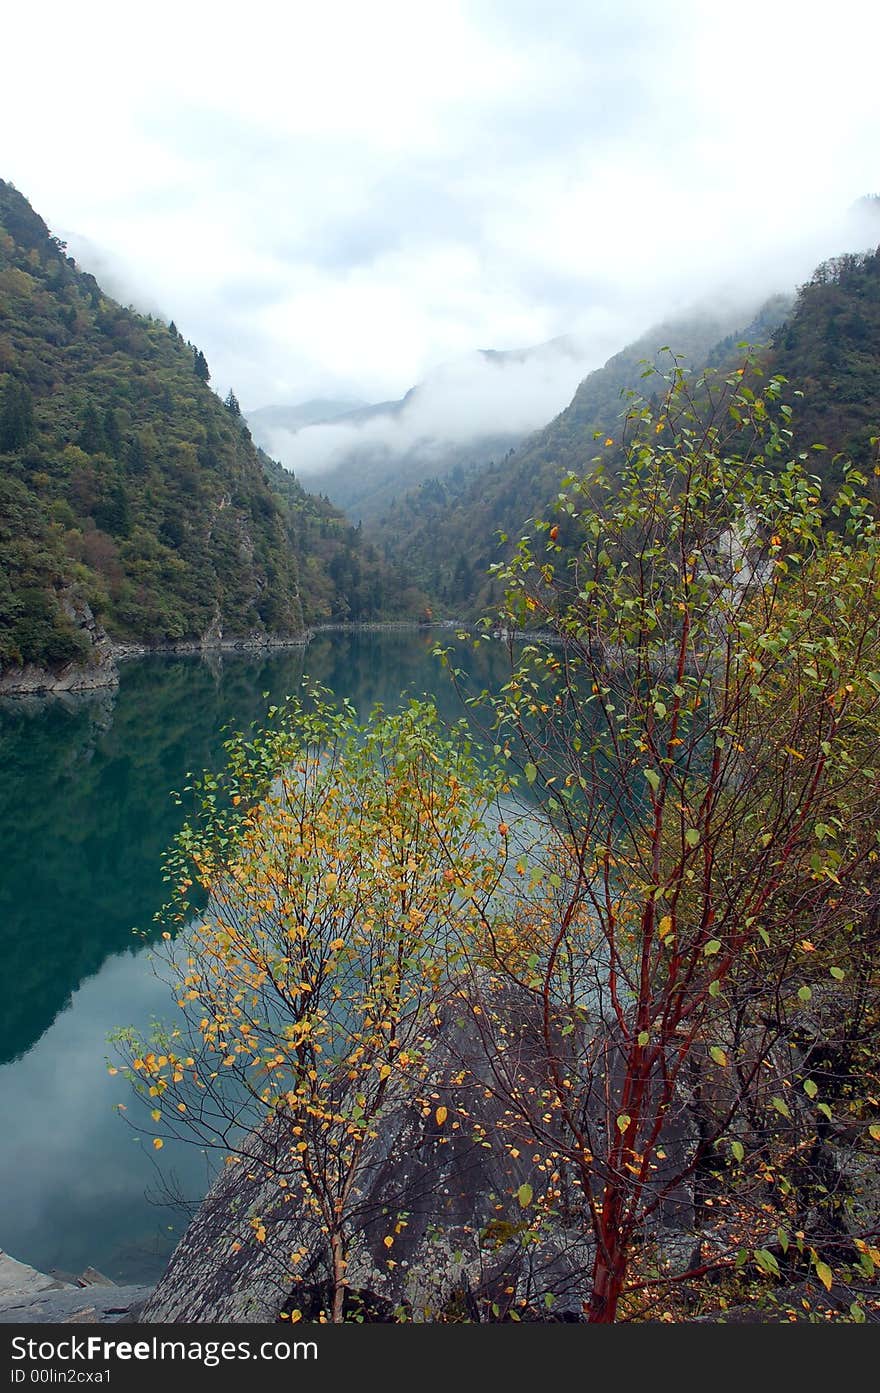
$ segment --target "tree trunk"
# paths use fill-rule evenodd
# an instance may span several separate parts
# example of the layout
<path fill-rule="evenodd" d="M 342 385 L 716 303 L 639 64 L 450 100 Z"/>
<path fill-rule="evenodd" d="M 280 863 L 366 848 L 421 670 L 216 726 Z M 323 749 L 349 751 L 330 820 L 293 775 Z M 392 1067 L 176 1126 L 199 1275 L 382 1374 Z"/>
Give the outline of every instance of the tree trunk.
<path fill-rule="evenodd" d="M 332 1295 L 331 1320 L 333 1324 L 342 1323 L 343 1319 L 346 1283 L 345 1278 L 346 1264 L 342 1236 L 337 1232 L 330 1235 L 330 1244 L 332 1264 Z"/>
<path fill-rule="evenodd" d="M 620 1196 L 606 1192 L 603 1201 L 603 1212 L 593 1273 L 593 1288 L 587 1310 L 588 1323 L 612 1323 L 616 1321 L 618 1305 L 623 1289 L 627 1266 L 626 1248 L 621 1239 L 619 1224 L 620 1206 Z"/>

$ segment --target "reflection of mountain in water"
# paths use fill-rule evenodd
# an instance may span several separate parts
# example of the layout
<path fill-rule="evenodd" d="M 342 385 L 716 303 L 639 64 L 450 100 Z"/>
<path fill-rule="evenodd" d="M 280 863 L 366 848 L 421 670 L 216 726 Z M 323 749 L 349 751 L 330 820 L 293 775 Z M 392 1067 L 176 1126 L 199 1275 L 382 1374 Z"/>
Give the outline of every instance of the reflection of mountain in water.
<path fill-rule="evenodd" d="M 0 929 L 4 968 L 0 989 L 0 1063 L 20 1056 L 42 1035 L 82 981 L 96 972 L 109 954 L 140 946 L 131 929 L 151 931 L 153 916 L 163 901 L 162 855 L 182 820 L 169 792 L 182 787 L 187 772 L 221 764 L 224 726 L 244 727 L 259 719 L 267 704 L 299 689 L 305 672 L 366 712 L 377 701 L 395 707 L 402 689 L 437 692 L 438 702 L 449 720 L 463 714 L 447 678 L 431 655 L 437 632 L 362 633 L 319 635 L 306 650 L 286 650 L 265 655 L 233 654 L 207 663 L 196 657 L 155 657 L 123 666 L 119 690 L 60 701 L 6 701 L 0 711 L 0 865 Z M 479 686 L 489 682 L 486 650 L 480 653 Z M 119 1022 L 127 1020 L 125 1003 L 119 1003 Z"/>

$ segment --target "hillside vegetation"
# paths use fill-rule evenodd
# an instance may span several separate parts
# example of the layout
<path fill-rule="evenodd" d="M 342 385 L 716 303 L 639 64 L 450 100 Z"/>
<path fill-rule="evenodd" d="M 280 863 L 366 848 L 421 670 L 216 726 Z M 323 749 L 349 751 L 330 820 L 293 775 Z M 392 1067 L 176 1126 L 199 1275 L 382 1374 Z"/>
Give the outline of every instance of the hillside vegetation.
<path fill-rule="evenodd" d="M 425 590 L 443 611 L 457 614 L 477 612 L 493 600 L 492 590 L 485 573 L 501 556 L 498 533 L 518 537 L 527 519 L 551 510 L 564 473 L 581 470 L 596 453 L 596 433 L 617 438 L 626 404 L 623 394 L 642 388 L 646 362 L 669 361 L 670 348 L 695 368 L 725 359 L 739 341 L 766 342 L 791 306 L 787 297 L 777 296 L 768 301 L 755 316 L 737 321 L 733 316 L 696 315 L 659 325 L 583 379 L 568 407 L 518 448 L 499 455 L 487 467 L 457 468 L 442 477 L 432 477 L 399 498 L 370 533 L 388 559 L 406 568 L 411 582 Z"/>
<path fill-rule="evenodd" d="M 71 602 L 87 602 L 113 638 L 153 643 L 199 639 L 210 631 L 231 637 L 294 636 L 319 619 L 370 618 L 407 604 L 399 584 L 334 507 L 305 493 L 294 478 L 270 469 L 254 446 L 232 393 L 224 405 L 210 388 L 206 357 L 173 326 L 125 308 L 105 295 L 94 278 L 80 270 L 19 191 L 0 180 L 0 666 L 32 661 L 51 668 L 87 653 L 89 639 L 71 618 Z"/>

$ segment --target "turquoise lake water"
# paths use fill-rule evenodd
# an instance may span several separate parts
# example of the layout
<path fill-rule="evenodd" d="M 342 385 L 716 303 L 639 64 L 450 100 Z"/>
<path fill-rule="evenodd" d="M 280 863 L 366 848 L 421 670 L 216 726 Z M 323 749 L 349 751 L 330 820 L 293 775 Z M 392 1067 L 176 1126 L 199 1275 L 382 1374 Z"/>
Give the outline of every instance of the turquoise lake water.
<path fill-rule="evenodd" d="M 68 698 L 8 700 L 0 704 L 0 1216 L 0 1247 L 39 1268 L 78 1272 L 91 1263 L 118 1281 L 148 1281 L 157 1277 L 187 1220 L 186 1202 L 196 1203 L 210 1181 L 207 1159 L 194 1146 L 166 1143 L 158 1170 L 156 1154 L 118 1114 L 116 1104 L 124 1101 L 135 1124 L 135 1105 L 124 1080 L 107 1075 L 108 1033 L 121 1026 L 147 1027 L 151 1019 L 170 1015 L 168 989 L 153 976 L 148 943 L 163 895 L 161 859 L 183 816 L 169 794 L 182 787 L 187 771 L 220 767 L 225 727 L 243 728 L 261 717 L 266 705 L 296 690 L 306 675 L 352 701 L 363 715 L 378 701 L 395 708 L 404 692 L 433 694 L 449 720 L 462 716 L 461 703 L 431 650 L 442 634 L 414 630 L 320 635 L 305 649 L 203 657 L 156 656 L 122 665 L 119 691 Z M 478 686 L 492 685 L 502 654 L 487 647 L 466 659 Z"/>

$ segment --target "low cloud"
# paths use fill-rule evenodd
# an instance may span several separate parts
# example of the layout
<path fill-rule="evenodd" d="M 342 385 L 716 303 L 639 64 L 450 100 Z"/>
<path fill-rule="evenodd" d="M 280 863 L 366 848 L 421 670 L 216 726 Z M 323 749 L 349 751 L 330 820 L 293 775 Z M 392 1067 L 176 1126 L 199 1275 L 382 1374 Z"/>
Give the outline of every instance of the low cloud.
<path fill-rule="evenodd" d="M 306 480 L 337 467 L 357 454 L 405 455 L 417 449 L 423 454 L 440 453 L 448 446 L 493 437 L 517 437 L 539 428 L 562 410 L 587 372 L 599 365 L 611 339 L 610 330 L 591 345 L 580 339 L 568 339 L 519 354 L 472 354 L 437 368 L 399 404 L 373 415 L 360 412 L 347 419 L 309 426 L 295 432 L 277 428 L 265 432 L 269 453 Z"/>
<path fill-rule="evenodd" d="M 664 7 L 642 0 L 597 5 L 555 0 L 549 13 L 526 0 L 464 0 L 428 9 L 398 0 L 305 7 L 254 0 L 248 10 L 217 0 L 208 26 L 197 8 L 156 0 L 149 26 L 111 0 L 82 0 L 78 24 L 46 24 L 36 54 L 29 12 L 10 7 L 3 38 L 18 58 L 3 75 L 8 106 L 29 116 L 4 130 L 4 178 L 12 178 L 54 230 L 76 228 L 72 250 L 124 300 L 160 310 L 206 353 L 219 394 L 231 387 L 248 407 L 324 396 L 393 397 L 480 345 L 503 348 L 584 333 L 595 364 L 662 317 L 727 290 L 752 296 L 796 287 L 821 259 L 854 245 L 839 235 L 840 215 L 857 197 L 880 186 L 880 108 L 875 97 L 880 8 L 839 0 L 832 17 L 814 0 L 794 6 L 742 0 L 735 13 L 691 0 Z M 534 425 L 530 377 L 514 390 L 505 412 Z M 432 430 L 444 397 L 425 423 L 394 418 L 393 439 Z M 320 434 L 308 445 L 317 461 L 333 453 Z M 81 81 L 86 70 L 101 71 L 100 84 Z M 87 178 L 71 150 L 87 152 Z M 540 412 L 560 409 L 549 393 Z"/>

